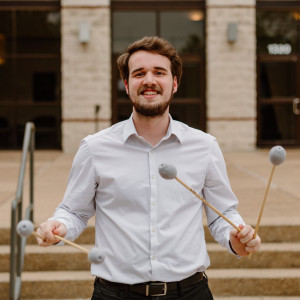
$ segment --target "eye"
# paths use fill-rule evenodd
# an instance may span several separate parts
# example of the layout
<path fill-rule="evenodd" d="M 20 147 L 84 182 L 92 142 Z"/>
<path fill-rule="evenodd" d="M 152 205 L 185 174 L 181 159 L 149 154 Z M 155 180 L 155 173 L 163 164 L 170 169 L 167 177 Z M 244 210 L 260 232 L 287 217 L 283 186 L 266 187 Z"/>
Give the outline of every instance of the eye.
<path fill-rule="evenodd" d="M 163 76 L 167 73 L 165 71 L 161 70 L 157 70 L 155 73 L 156 76 Z"/>
<path fill-rule="evenodd" d="M 139 73 L 135 73 L 134 76 L 135 77 L 139 78 L 143 76 L 145 74 L 142 72 L 137 72 Z"/>

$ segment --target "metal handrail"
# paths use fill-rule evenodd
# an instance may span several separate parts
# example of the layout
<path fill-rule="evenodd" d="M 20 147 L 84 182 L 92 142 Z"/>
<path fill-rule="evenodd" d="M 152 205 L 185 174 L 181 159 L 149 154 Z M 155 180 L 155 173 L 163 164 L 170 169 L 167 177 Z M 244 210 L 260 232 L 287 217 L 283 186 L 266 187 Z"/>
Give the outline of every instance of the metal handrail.
<path fill-rule="evenodd" d="M 29 204 L 25 212 L 25 219 L 33 221 L 34 187 L 34 161 L 35 139 L 35 127 L 33 123 L 29 122 L 26 124 L 23 142 L 22 156 L 18 180 L 16 196 L 12 203 L 11 218 L 11 236 L 10 273 L 10 300 L 19 300 L 21 291 L 21 275 L 23 268 L 25 250 L 26 242 L 26 238 L 19 236 L 16 232 L 17 224 L 22 220 L 24 179 L 28 155 L 29 154 L 29 193 Z"/>

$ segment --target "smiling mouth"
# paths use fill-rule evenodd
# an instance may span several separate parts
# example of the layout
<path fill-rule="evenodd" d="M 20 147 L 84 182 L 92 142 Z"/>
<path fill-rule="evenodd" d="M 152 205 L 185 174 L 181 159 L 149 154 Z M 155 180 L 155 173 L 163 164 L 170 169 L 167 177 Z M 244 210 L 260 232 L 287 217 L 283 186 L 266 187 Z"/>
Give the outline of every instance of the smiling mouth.
<path fill-rule="evenodd" d="M 155 89 L 143 88 L 145 89 L 140 89 L 142 90 L 138 93 L 143 95 L 146 96 L 154 96 L 162 93 L 161 92 L 159 89 L 153 88 Z"/>
<path fill-rule="evenodd" d="M 147 91 L 144 91 L 140 94 L 145 95 L 156 95 L 160 93 L 157 91 L 150 90 L 152 91 L 145 90 Z"/>

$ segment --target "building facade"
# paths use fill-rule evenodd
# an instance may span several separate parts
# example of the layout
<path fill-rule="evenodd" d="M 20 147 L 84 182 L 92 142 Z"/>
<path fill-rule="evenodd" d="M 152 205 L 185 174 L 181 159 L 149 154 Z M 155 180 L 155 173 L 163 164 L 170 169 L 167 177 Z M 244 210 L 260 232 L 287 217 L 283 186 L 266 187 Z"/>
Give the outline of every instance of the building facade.
<path fill-rule="evenodd" d="M 177 48 L 183 60 L 183 81 L 171 104 L 171 113 L 174 118 L 216 136 L 223 150 L 249 150 L 279 144 L 292 147 L 300 147 L 300 1 L 238 0 L 202 0 L 178 1 L 116 0 L 6 1 L 0 0 L 0 149 L 16 149 L 20 147 L 25 123 L 32 120 L 36 125 L 37 149 L 62 149 L 66 152 L 75 152 L 82 138 L 130 116 L 131 108 L 116 66 L 116 58 L 129 43 L 146 35 L 157 35 L 166 38 Z"/>

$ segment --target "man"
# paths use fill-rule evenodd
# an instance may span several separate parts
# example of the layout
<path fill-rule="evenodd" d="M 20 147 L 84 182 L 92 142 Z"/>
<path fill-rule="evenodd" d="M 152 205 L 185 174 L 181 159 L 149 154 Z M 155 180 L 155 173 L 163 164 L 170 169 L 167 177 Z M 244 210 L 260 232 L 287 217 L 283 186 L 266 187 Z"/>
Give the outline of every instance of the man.
<path fill-rule="evenodd" d="M 187 190 L 175 181 L 162 179 L 157 171 L 161 163 L 171 163 L 176 165 L 178 177 L 187 183 L 240 228 L 240 233 L 209 208 L 205 207 L 208 226 L 215 239 L 235 255 L 244 256 L 259 249 L 260 245 L 259 237 L 253 238 L 254 229 L 244 223 L 236 209 L 238 202 L 230 187 L 222 154 L 214 137 L 172 119 L 169 113 L 169 107 L 172 96 L 177 91 L 182 72 L 182 63 L 175 49 L 166 40 L 156 37 L 145 37 L 129 46 L 125 52 L 118 60 L 119 69 L 128 94 L 133 104 L 133 113 L 129 120 L 124 121 L 84 139 L 74 159 L 65 196 L 52 218 L 39 226 L 38 233 L 45 237 L 44 241 L 37 239 L 40 246 L 47 246 L 58 242 L 52 235 L 57 234 L 73 241 L 85 228 L 88 220 L 95 214 L 95 244 L 105 252 L 105 261 L 101 264 L 92 264 L 91 271 L 96 277 L 93 299 L 213 299 L 204 272 L 210 263 L 206 248 L 202 219 L 203 203 Z"/>

